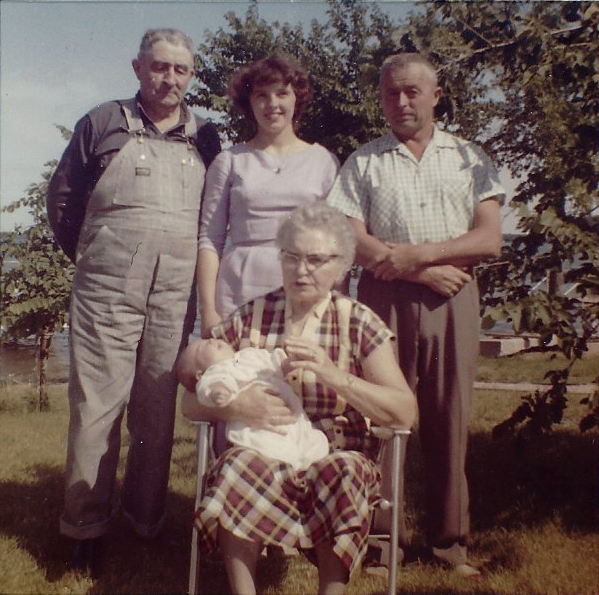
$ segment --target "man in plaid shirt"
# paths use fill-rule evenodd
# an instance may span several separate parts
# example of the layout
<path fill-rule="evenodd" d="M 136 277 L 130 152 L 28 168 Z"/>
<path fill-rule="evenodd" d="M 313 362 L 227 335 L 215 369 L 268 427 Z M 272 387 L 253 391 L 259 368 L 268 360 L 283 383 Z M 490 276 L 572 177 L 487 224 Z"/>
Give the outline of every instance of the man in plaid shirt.
<path fill-rule="evenodd" d="M 356 263 L 364 267 L 358 287 L 358 299 L 378 313 L 396 333 L 400 366 L 418 399 L 420 436 L 425 467 L 427 544 L 434 558 L 466 577 L 478 577 L 481 573 L 468 563 L 469 505 L 465 466 L 468 425 L 478 349 L 479 317 L 478 291 L 471 268 L 482 260 L 499 255 L 502 240 L 500 208 L 505 196 L 496 171 L 486 154 L 476 145 L 439 129 L 434 122 L 434 109 L 442 94 L 433 65 L 419 54 L 397 54 L 386 59 L 380 73 L 380 94 L 384 115 L 392 131 L 358 149 L 346 161 L 326 201 L 349 216 L 358 240 Z M 405 522 L 400 514 L 400 535 L 405 535 Z M 383 525 L 389 521 L 380 517 L 376 522 Z"/>

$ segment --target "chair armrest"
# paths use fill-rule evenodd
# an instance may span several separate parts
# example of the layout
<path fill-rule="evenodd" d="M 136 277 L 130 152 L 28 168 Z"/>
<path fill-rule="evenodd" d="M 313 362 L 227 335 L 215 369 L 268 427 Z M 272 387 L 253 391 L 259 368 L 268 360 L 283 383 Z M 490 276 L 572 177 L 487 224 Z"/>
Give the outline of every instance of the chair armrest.
<path fill-rule="evenodd" d="M 203 420 L 191 419 L 184 416 L 185 421 L 195 426 L 200 427 L 210 427 L 214 422 L 206 420 Z"/>
<path fill-rule="evenodd" d="M 378 426 L 372 425 L 370 428 L 370 432 L 377 438 L 383 440 L 390 440 L 397 436 L 409 436 L 412 430 L 400 428 L 394 428 L 382 426 Z"/>

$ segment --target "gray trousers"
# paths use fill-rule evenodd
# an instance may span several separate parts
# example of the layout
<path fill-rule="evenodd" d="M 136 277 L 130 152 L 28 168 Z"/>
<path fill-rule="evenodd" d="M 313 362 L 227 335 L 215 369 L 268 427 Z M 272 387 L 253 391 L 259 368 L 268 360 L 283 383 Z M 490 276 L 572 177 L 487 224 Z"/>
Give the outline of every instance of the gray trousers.
<path fill-rule="evenodd" d="M 427 542 L 435 556 L 452 564 L 460 564 L 467 560 L 466 542 L 470 529 L 468 488 L 465 470 L 469 419 L 479 346 L 479 297 L 475 281 L 468 284 L 453 298 L 446 299 L 423 285 L 400 281 L 390 282 L 378 281 L 365 271 L 358 284 L 358 299 L 369 306 L 380 315 L 396 334 L 399 363 L 409 385 L 417 396 L 419 412 L 419 434 L 423 453 Z M 405 543 L 405 523 L 402 504 L 400 514 L 400 535 Z M 375 524 L 388 524 L 389 520 L 379 515 Z M 389 457 L 385 457 L 383 467 L 390 465 Z M 391 475 L 383 469 L 384 474 L 388 479 Z"/>
<path fill-rule="evenodd" d="M 121 422 L 126 410 L 129 435 L 128 456 L 121 494 L 122 508 L 140 535 L 154 535 L 163 523 L 174 428 L 177 382 L 173 372 L 173 366 L 180 349 L 187 341 L 195 316 L 195 305 L 192 301 L 197 249 L 197 237 L 158 230 L 121 229 L 105 226 L 86 229 L 79 243 L 80 249 L 73 286 L 70 310 L 70 353 L 71 357 L 69 395 L 71 413 L 67 458 L 65 503 L 60 532 L 76 539 L 95 538 L 105 533 L 112 511 L 114 490 L 121 443 Z"/>

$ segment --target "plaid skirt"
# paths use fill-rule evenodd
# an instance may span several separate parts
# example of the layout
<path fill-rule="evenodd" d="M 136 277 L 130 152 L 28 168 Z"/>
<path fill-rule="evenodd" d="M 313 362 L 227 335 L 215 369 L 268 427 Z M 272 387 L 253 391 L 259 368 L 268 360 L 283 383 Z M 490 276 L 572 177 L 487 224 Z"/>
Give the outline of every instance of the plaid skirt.
<path fill-rule="evenodd" d="M 291 465 L 266 457 L 255 451 L 235 446 L 221 455 L 208 475 L 205 493 L 195 516 L 195 522 L 199 532 L 199 546 L 208 553 L 217 547 L 217 533 L 219 524 L 237 537 L 269 545 L 281 545 L 310 551 L 316 544 L 326 541 L 331 543 L 334 551 L 351 573 L 360 563 L 365 553 L 373 508 L 380 502 L 380 473 L 377 465 L 358 451 L 335 451 L 314 463 L 307 470 L 295 471 Z M 312 552 L 308 551 L 308 557 L 313 561 Z"/>

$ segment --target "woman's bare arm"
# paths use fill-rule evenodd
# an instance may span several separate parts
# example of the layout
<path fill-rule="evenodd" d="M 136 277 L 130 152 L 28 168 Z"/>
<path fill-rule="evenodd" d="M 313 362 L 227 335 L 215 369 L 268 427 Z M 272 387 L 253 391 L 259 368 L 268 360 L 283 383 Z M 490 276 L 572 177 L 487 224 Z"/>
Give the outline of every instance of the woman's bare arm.
<path fill-rule="evenodd" d="M 315 343 L 298 338 L 289 338 L 286 342 L 286 350 L 290 358 L 290 367 L 311 370 L 316 374 L 318 380 L 335 391 L 351 405 L 378 425 L 410 428 L 414 422 L 416 410 L 416 401 L 396 361 L 391 341 L 386 341 L 373 350 L 368 356 L 362 360 L 363 379 L 341 370 L 332 362 L 324 350 Z"/>

